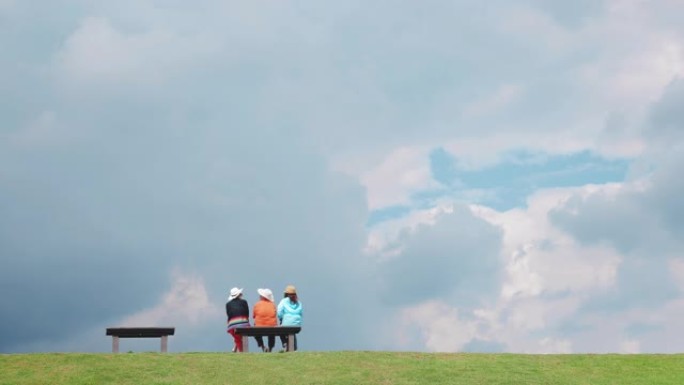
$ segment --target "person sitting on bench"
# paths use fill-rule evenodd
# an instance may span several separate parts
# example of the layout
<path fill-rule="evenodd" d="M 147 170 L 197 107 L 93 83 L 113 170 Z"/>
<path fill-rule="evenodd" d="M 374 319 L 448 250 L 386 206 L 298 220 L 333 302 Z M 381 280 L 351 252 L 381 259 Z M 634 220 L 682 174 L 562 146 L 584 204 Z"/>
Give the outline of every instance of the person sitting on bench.
<path fill-rule="evenodd" d="M 254 326 L 278 326 L 277 312 L 272 291 L 267 288 L 257 290 L 260 297 L 259 301 L 254 306 L 253 310 Z M 263 336 L 255 336 L 258 345 L 262 350 L 264 352 L 271 352 L 275 345 L 275 335 L 268 335 L 268 347 L 264 347 Z"/>
<path fill-rule="evenodd" d="M 227 332 L 233 337 L 235 345 L 232 350 L 234 352 L 242 352 L 243 350 L 242 337 L 234 332 L 237 327 L 249 327 L 249 307 L 247 301 L 242 298 L 242 289 L 235 287 L 231 289 L 229 299 L 226 305 L 227 322 L 228 324 Z"/>
<path fill-rule="evenodd" d="M 298 299 L 298 298 L 295 286 L 288 285 L 284 292 L 284 297 L 280 302 L 277 308 L 277 316 L 282 326 L 301 326 L 303 314 L 302 303 Z M 287 351 L 287 337 L 282 335 L 280 337 L 283 347 L 283 351 Z M 295 334 L 294 339 L 294 346 L 292 350 L 297 350 L 297 338 Z"/>

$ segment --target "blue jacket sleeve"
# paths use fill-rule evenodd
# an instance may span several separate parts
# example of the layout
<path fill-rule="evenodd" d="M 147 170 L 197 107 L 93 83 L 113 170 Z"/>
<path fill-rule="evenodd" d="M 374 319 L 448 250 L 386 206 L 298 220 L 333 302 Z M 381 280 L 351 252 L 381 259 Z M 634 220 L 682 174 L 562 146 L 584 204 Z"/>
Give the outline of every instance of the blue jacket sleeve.
<path fill-rule="evenodd" d="M 279 321 L 279 323 L 282 323 L 283 314 L 284 312 L 284 308 L 283 301 L 280 301 L 277 307 L 277 317 Z"/>

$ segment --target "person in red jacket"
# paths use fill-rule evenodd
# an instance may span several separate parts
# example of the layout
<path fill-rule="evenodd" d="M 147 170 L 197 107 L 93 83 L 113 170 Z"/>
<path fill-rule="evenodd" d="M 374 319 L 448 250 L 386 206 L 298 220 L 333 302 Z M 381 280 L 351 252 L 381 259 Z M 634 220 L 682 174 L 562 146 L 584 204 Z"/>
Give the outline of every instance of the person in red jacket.
<path fill-rule="evenodd" d="M 254 324 L 256 326 L 277 326 L 278 324 L 276 307 L 274 303 L 274 298 L 271 290 L 266 288 L 261 290 L 261 288 L 257 290 L 260 297 L 259 301 L 254 306 L 253 312 Z M 258 346 L 265 352 L 271 352 L 275 345 L 275 336 L 268 336 L 268 347 L 264 347 L 263 336 L 255 336 Z"/>
<path fill-rule="evenodd" d="M 226 305 L 227 322 L 228 324 L 227 332 L 233 337 L 235 344 L 232 352 L 243 351 L 242 337 L 234 332 L 237 327 L 249 327 L 249 307 L 247 301 L 242 298 L 242 290 L 236 287 L 231 289 L 229 299 Z"/>

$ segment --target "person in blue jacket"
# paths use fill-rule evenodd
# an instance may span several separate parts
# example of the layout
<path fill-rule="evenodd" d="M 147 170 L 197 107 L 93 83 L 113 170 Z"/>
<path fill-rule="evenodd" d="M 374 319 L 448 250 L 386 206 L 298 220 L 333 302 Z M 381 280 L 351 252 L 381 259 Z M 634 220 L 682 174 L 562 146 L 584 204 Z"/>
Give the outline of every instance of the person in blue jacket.
<path fill-rule="evenodd" d="M 301 326 L 303 314 L 302 303 L 298 299 L 298 298 L 295 286 L 288 285 L 284 292 L 284 297 L 277 306 L 277 316 L 281 326 Z M 287 337 L 282 335 L 280 337 L 283 346 L 283 350 L 287 352 Z M 297 337 L 295 334 L 294 339 L 294 350 L 297 350 Z"/>

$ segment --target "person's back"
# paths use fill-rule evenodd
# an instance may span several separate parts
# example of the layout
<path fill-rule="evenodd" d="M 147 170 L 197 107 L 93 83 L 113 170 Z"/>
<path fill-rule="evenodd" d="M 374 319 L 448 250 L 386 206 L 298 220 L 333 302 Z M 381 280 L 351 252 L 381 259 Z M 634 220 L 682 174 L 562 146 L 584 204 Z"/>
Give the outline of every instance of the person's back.
<path fill-rule="evenodd" d="M 278 326 L 277 315 L 277 310 L 275 305 L 273 302 L 273 295 L 270 289 L 265 288 L 256 290 L 260 296 L 260 300 L 255 305 L 253 311 L 253 315 L 255 326 Z M 258 346 L 265 352 L 271 352 L 275 344 L 275 336 L 269 334 L 268 339 L 268 347 L 264 346 L 263 339 L 261 336 L 255 336 Z"/>
<path fill-rule="evenodd" d="M 241 326 L 245 324 L 249 324 L 249 307 L 247 301 L 241 298 L 235 298 L 226 303 L 226 312 L 228 319 L 228 324 L 229 328 L 234 327 Z"/>
<path fill-rule="evenodd" d="M 277 316 L 282 326 L 302 326 L 303 310 L 302 304 L 298 298 L 296 289 L 293 285 L 288 285 L 285 290 L 284 293 L 285 298 L 281 300 L 277 308 Z M 283 350 L 286 351 L 288 346 L 285 336 L 281 336 L 281 341 L 283 345 Z M 294 339 L 294 350 L 297 350 L 297 337 L 295 334 Z"/>
<path fill-rule="evenodd" d="M 275 304 L 267 299 L 262 298 L 255 304 L 253 312 L 254 322 L 255 326 L 278 326 L 277 316 L 277 312 Z"/>
<path fill-rule="evenodd" d="M 292 301 L 291 297 L 286 297 L 281 300 L 278 306 L 278 317 L 281 321 L 281 325 L 286 326 L 301 326 L 302 322 L 303 314 L 303 310 L 301 301 Z"/>
<path fill-rule="evenodd" d="M 227 331 L 233 338 L 235 345 L 232 352 L 243 351 L 242 340 L 241 336 L 240 336 L 235 333 L 235 329 L 239 327 L 249 327 L 249 307 L 247 301 L 242 298 L 242 290 L 236 287 L 231 290 L 229 299 L 225 306 L 228 326 Z"/>

